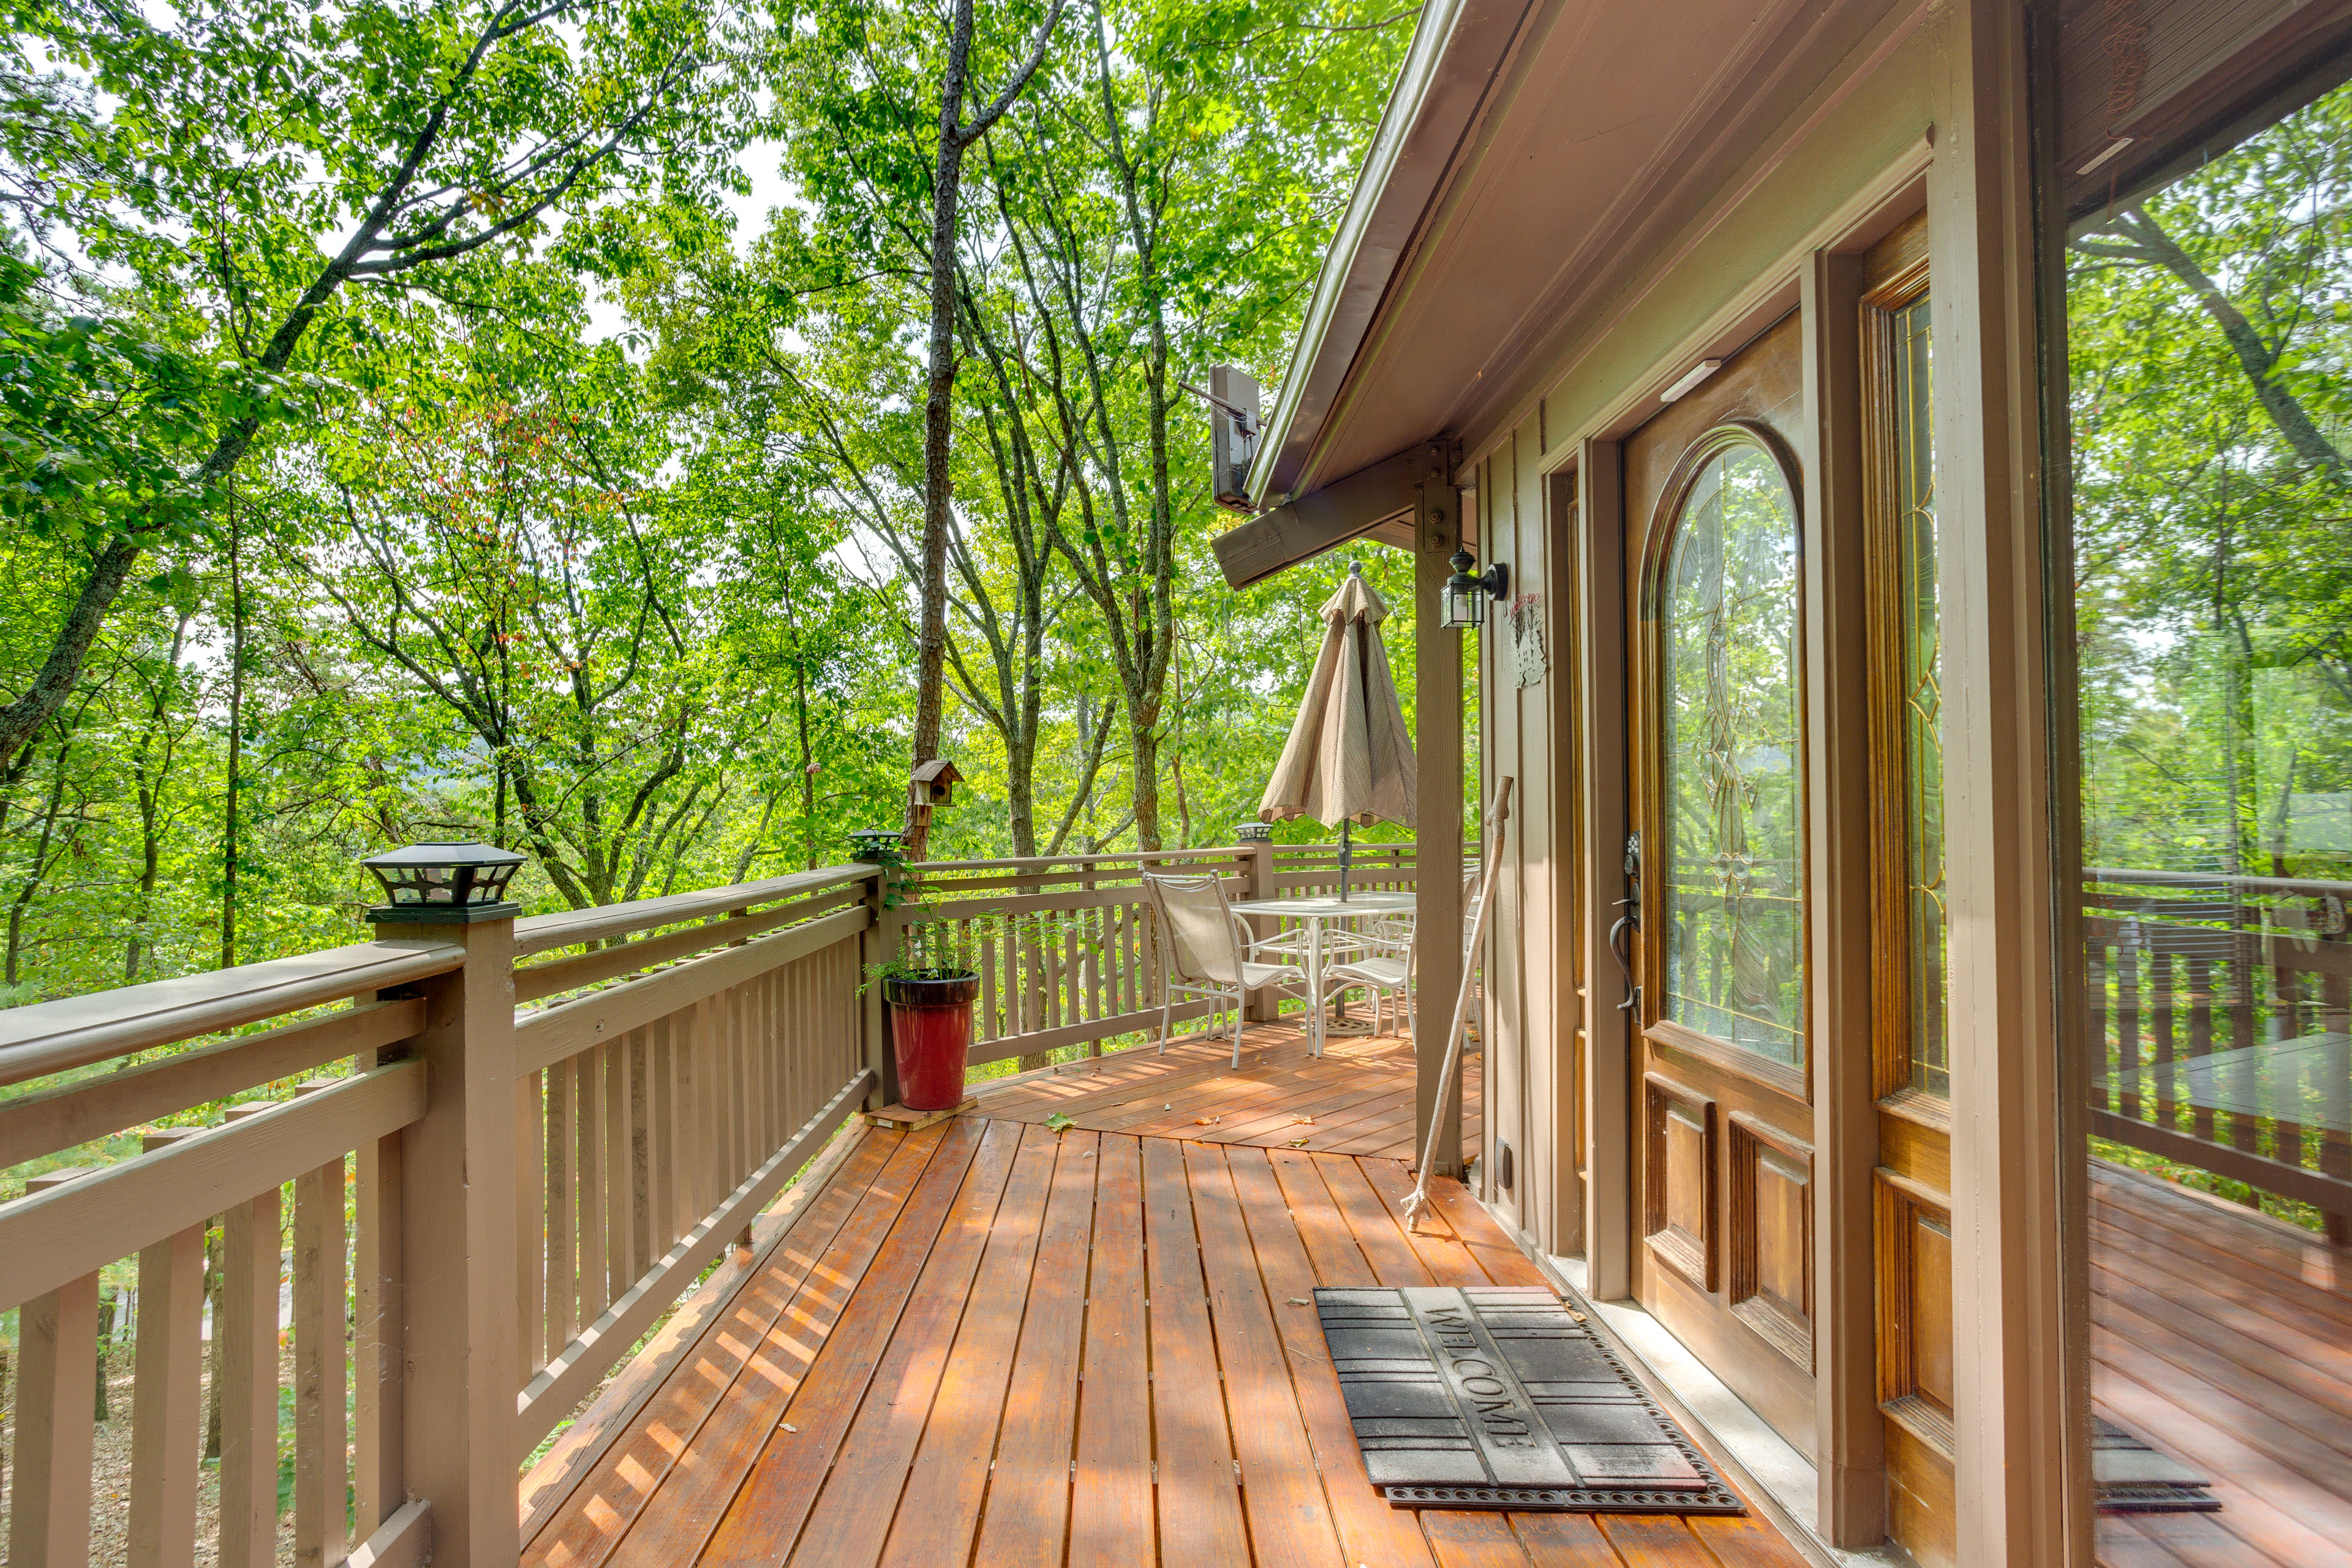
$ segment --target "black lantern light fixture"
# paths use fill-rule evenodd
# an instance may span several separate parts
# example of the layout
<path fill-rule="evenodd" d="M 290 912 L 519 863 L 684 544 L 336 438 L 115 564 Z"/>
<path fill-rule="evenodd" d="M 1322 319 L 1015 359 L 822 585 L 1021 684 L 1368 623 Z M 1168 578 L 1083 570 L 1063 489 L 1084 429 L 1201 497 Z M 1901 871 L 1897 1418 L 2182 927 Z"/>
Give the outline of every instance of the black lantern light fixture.
<path fill-rule="evenodd" d="M 1496 563 L 1483 574 L 1472 575 L 1475 561 L 1465 546 L 1450 557 L 1454 574 L 1448 580 L 1443 593 L 1441 625 L 1448 629 L 1467 630 L 1482 626 L 1487 600 L 1507 597 L 1508 576 L 1507 565 Z"/>
<path fill-rule="evenodd" d="M 514 917 L 521 908 L 503 899 L 508 884 L 527 858 L 517 852 L 478 842 L 427 842 L 390 851 L 360 861 L 382 884 L 387 902 L 369 911 L 368 919 L 378 923 L 460 923 Z"/>

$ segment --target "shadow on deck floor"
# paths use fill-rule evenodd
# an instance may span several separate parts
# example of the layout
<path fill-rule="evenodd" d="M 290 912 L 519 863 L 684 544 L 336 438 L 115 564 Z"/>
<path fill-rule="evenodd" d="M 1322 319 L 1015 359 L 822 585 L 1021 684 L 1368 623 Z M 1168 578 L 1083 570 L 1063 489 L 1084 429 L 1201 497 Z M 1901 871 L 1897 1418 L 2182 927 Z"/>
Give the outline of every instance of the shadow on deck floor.
<path fill-rule="evenodd" d="M 1037 1123 L 1057 1112 L 1069 1115 L 1079 1129 L 1266 1148 L 1287 1148 L 1412 1161 L 1415 1065 L 1410 1034 L 1331 1038 L 1321 1059 L 1313 1057 L 1301 1032 L 1292 1025 L 1252 1024 L 1244 1027 L 1240 1068 L 1233 1068 L 1229 1037 L 1178 1040 L 1163 1056 L 1148 1046 L 974 1087 L 981 1116 Z M 1464 1152 L 1467 1158 L 1478 1152 L 1482 1121 L 1480 1058 L 1473 1048 L 1465 1076 Z"/>
<path fill-rule="evenodd" d="M 1801 1560 L 1760 1520 L 1395 1510 L 1365 1480 L 1310 1300 L 1316 1285 L 1543 1283 L 1538 1272 L 1457 1184 L 1438 1183 L 1436 1217 L 1413 1235 L 1397 1217 L 1411 1182 L 1401 1159 L 1255 1145 L 1243 1122 L 1276 1115 L 1250 1091 L 1297 1068 L 1276 1040 L 1235 1084 L 1223 1063 L 1177 1060 L 1129 1083 L 1135 1061 L 1063 1079 L 1079 1125 L 1063 1132 L 992 1113 L 993 1104 L 1034 1115 L 1049 1079 L 994 1090 L 977 1113 L 913 1133 L 871 1129 L 845 1135 L 761 1227 L 751 1261 L 730 1263 L 532 1475 L 525 1564 L 561 1568 L 612 1563 L 1115 1564 L 1538 1565 L 1542 1568 L 1800 1568 Z M 1227 1086 L 1193 1114 L 1226 1116 L 1222 1142 L 1090 1128 L 1139 1089 L 1171 1103 L 1174 1075 Z M 1306 1075 L 1348 1071 L 1338 1051 Z"/>

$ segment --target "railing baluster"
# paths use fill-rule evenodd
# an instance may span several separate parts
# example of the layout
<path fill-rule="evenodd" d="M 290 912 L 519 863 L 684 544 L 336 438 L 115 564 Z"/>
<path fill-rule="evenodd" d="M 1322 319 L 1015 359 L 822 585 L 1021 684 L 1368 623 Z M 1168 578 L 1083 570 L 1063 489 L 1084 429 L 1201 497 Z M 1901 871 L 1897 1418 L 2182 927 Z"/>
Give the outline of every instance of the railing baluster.
<path fill-rule="evenodd" d="M 519 1330 L 528 1369 L 534 1373 L 547 1362 L 545 1313 L 547 1256 L 545 1226 L 546 1162 L 544 1072 L 531 1072 L 518 1081 L 518 1189 L 517 1219 Z"/>
<path fill-rule="evenodd" d="M 2146 1120 L 2146 1085 L 2140 1082 L 2138 1075 L 2141 1063 L 2140 1032 L 2139 944 L 2126 929 L 2123 939 L 2111 952 L 2116 981 L 2116 1061 L 2118 1084 L 2130 1086 L 2120 1092 L 2118 1111 L 2133 1121 Z"/>
<path fill-rule="evenodd" d="M 2214 1048 L 2213 1012 L 2215 997 L 2211 960 L 2199 952 L 2189 957 L 2190 1005 L 2189 1023 L 2192 1084 L 2201 1076 L 2210 1077 L 2210 1058 Z M 2193 1115 L 2194 1135 L 2202 1142 L 2213 1142 L 2216 1135 L 2216 1112 L 2209 1103 L 2197 1104 Z"/>
<path fill-rule="evenodd" d="M 626 1168 L 629 1158 L 625 1065 L 627 1037 L 620 1037 L 598 1048 L 602 1058 L 604 1126 L 601 1145 L 600 1183 L 605 1263 L 604 1303 L 616 1300 L 634 1283 L 635 1273 L 631 1265 L 629 1185 Z"/>
<path fill-rule="evenodd" d="M 2155 1051 L 2154 1121 L 2170 1131 L 2179 1131 L 2179 1075 L 2176 1058 L 2176 1026 L 2179 997 L 2177 956 L 2166 944 L 2161 932 L 2150 938 L 2148 959 L 2150 1004 L 2153 1013 Z"/>
<path fill-rule="evenodd" d="M 340 1157 L 296 1180 L 293 1261 L 293 1308 L 296 1463 L 295 1489 L 295 1561 L 299 1568 L 329 1568 L 343 1560 L 347 1551 L 345 1500 L 347 1479 L 345 1273 L 346 1170 Z M 332 1087 L 331 1080 L 305 1089 Z"/>
<path fill-rule="evenodd" d="M 649 1066 L 652 1051 L 651 1030 L 641 1029 L 631 1032 L 628 1059 L 630 1150 L 630 1215 L 633 1263 L 640 1273 L 650 1268 L 659 1253 L 654 1245 L 654 1178 L 656 1138 L 653 1120 Z"/>
<path fill-rule="evenodd" d="M 20 1306 L 14 1468 L 11 1479 L 9 1545 L 11 1568 L 78 1568 L 87 1558 L 89 1542 L 99 1275 L 94 1271 Z M 54 1188 L 89 1172 L 89 1167 L 70 1167 L 30 1178 L 27 1194 Z"/>
<path fill-rule="evenodd" d="M 226 1333 L 221 1365 L 222 1450 L 219 1469 L 219 1563 L 226 1568 L 273 1568 L 276 1555 L 279 1360 L 278 1355 L 281 1194 L 275 1187 L 256 1197 L 229 1206 L 225 1215 L 223 1321 L 215 1323 L 215 1334 Z"/>
<path fill-rule="evenodd" d="M 353 1352 L 354 1537 L 365 1541 L 406 1502 L 404 1471 L 405 1433 L 403 1384 L 405 1366 L 403 1318 L 398 1308 L 400 1238 L 404 1232 L 403 1140 L 397 1135 L 364 1141 L 354 1154 L 356 1316 Z M 539 1193 L 526 1184 L 522 1202 L 538 1208 Z M 518 1327 L 521 1334 L 535 1332 L 541 1321 L 530 1318 Z"/>
<path fill-rule="evenodd" d="M 2237 1099 L 2260 1104 L 2259 1073 L 2252 1053 L 2258 1036 L 2256 1013 L 2262 988 L 2254 967 L 2255 941 L 2242 926 L 2232 937 L 2231 960 L 2233 1000 L 2230 1012 L 2231 1045 L 2236 1052 L 2229 1074 Z M 2231 1143 L 2245 1152 L 2258 1152 L 2260 1144 L 2260 1117 L 2241 1111 L 2231 1116 Z M 2242 913 L 2233 910 L 2233 919 L 2242 920 Z"/>
<path fill-rule="evenodd" d="M 2347 1052 L 2342 1069 L 2327 1073 L 2322 1082 L 2324 1131 L 2319 1165 L 2323 1173 L 2341 1180 L 2352 1181 L 2352 1051 Z M 2321 1031 L 2337 1034 L 2352 1033 L 2352 946 L 2344 936 L 2322 937 L 2321 952 L 2336 960 L 2323 976 L 2321 985 L 2322 1006 L 2316 1027 Z M 2326 1233 L 2331 1244 L 2352 1245 L 2352 1212 L 2337 1211 L 2326 1215 Z"/>
<path fill-rule="evenodd" d="M 578 1331 L 575 1208 L 579 1198 L 573 1154 L 577 1145 L 575 1063 L 567 1060 L 548 1068 L 545 1074 L 545 1233 L 546 1273 L 544 1324 L 545 1341 L 541 1364 L 554 1359 Z"/>
<path fill-rule="evenodd" d="M 575 1167 L 579 1188 L 578 1224 L 579 1322 L 583 1327 L 597 1319 L 608 1300 L 604 1192 L 603 1187 L 604 1059 L 601 1047 L 593 1047 L 575 1057 L 580 1077 L 575 1088 L 578 1139 Z"/>
<path fill-rule="evenodd" d="M 132 1421 L 132 1475 L 127 1526 L 127 1568 L 161 1568 L 194 1562 L 202 1426 L 203 1321 L 205 1226 L 198 1224 L 142 1249 L 140 1253 Z M 142 1152 L 152 1152 L 198 1133 L 185 1130 L 142 1136 Z"/>

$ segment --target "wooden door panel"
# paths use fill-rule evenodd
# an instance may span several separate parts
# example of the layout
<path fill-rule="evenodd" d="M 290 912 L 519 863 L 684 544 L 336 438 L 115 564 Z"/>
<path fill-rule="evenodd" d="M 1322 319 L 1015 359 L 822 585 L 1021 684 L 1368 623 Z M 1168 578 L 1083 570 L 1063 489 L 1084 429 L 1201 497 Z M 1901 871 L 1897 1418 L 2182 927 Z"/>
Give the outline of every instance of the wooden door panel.
<path fill-rule="evenodd" d="M 1948 1200 L 1881 1167 L 1875 1177 L 1876 1244 L 1880 1400 L 1885 1410 L 1925 1444 L 1949 1458 L 1952 1452 L 1954 1332 L 1951 1308 L 1951 1234 Z"/>
<path fill-rule="evenodd" d="M 1809 1373 L 1814 1370 L 1811 1270 L 1812 1162 L 1811 1146 L 1782 1135 L 1757 1117 L 1734 1112 L 1729 1140 L 1729 1207 L 1727 1229 L 1730 1275 L 1727 1297 L 1732 1312 L 1797 1365 Z"/>
<path fill-rule="evenodd" d="M 1645 1077 L 1645 1206 L 1643 1234 L 1649 1252 L 1702 1293 L 1714 1291 L 1716 1267 L 1716 1101 L 1661 1075 L 1653 1072 Z"/>
<path fill-rule="evenodd" d="M 1803 478 L 1791 455 L 1805 448 L 1801 326 L 1792 312 L 1623 443 L 1629 623 L 1643 639 L 1629 696 L 1633 816 L 1644 837 L 1643 927 L 1636 944 L 1644 1001 L 1638 1025 L 1636 1214 L 1644 1241 L 1633 1263 L 1635 1296 L 1725 1383 L 1802 1453 L 1814 1455 L 1811 1113 L 1802 1055 L 1793 1066 L 1695 1026 L 1706 1018 L 1687 1009 L 1718 1005 L 1688 987 L 1667 992 L 1669 931 L 1689 932 L 1675 963 L 1690 973 L 1696 946 L 1749 917 L 1715 925 L 1686 891 L 1670 907 L 1652 882 L 1666 784 L 1670 701 L 1726 689 L 1714 672 L 1671 700 L 1665 680 L 1691 681 L 1689 662 L 1669 668 L 1664 595 L 1726 576 L 1738 542 L 1776 536 L 1733 531 L 1731 480 L 1724 479 L 1706 578 L 1674 577 L 1677 514 L 1707 463 L 1739 442 L 1766 453 L 1785 482 L 1790 531 L 1801 515 Z M 1747 643 L 1785 689 L 1801 692 L 1801 616 Z M 1801 972 L 1802 885 L 1769 889 L 1797 918 L 1771 929 L 1777 984 Z M 1786 739 L 1780 788 L 1801 787 L 1801 728 Z M 1696 834 L 1678 834 L 1672 845 L 1686 868 L 1719 864 Z M 1675 607 L 1672 626 L 1694 627 L 1688 607 Z M 1746 963 L 1753 950 L 1731 943 L 1729 963 Z M 1733 604 L 1720 585 L 1703 603 Z M 1692 729 L 1677 742 L 1685 769 Z"/>

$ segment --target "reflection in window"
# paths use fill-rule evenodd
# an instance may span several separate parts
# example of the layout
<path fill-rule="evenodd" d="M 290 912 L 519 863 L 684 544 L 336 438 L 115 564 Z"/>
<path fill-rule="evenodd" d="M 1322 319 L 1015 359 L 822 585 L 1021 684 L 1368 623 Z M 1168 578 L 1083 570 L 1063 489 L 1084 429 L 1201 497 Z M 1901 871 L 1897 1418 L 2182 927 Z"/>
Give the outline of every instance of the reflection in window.
<path fill-rule="evenodd" d="M 2352 1517 L 2352 1461 L 2308 1458 L 2294 1423 L 2352 1406 L 2352 1319 L 2345 1315 L 2346 1243 L 2352 1242 L 2352 88 L 2339 88 L 2232 148 L 2210 148 L 2174 183 L 2087 212 L 2067 237 L 2072 475 L 2081 884 L 2067 889 L 2084 942 L 2074 1038 L 2089 1099 L 2090 1415 L 2210 1484 L 2220 1512 L 2178 1516 L 2162 1539 L 2179 1562 L 2322 1562 L 2336 1556 L 2345 1533 L 2312 1521 Z M 2108 1500 L 2129 1478 L 2094 1457 L 2101 1563 L 2144 1562 L 2147 1524 Z M 2306 1534 L 2256 1552 L 2245 1521 L 2275 1519 Z"/>
<path fill-rule="evenodd" d="M 1668 915 L 1666 1018 L 1783 1064 L 1802 1061 L 1801 783 L 1797 674 L 1797 523 L 1793 499 L 1774 458 L 1743 440 L 1709 459 L 1688 491 L 1675 531 L 1661 609 L 1665 739 L 1661 862 Z"/>
<path fill-rule="evenodd" d="M 1944 1098 L 1949 1094 L 1946 1031 L 1946 925 L 1938 594 L 1930 418 L 1931 401 L 1930 303 L 1925 296 L 1889 314 L 1895 425 L 1895 481 L 1905 816 L 1909 1084 L 1916 1090 Z"/>

